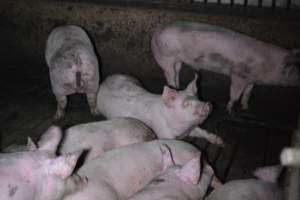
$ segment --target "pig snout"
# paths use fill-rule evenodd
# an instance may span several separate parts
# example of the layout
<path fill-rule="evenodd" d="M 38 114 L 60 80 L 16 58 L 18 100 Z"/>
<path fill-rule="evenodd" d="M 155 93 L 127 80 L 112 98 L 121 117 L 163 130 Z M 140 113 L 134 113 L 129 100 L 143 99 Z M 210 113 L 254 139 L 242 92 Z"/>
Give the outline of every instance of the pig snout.
<path fill-rule="evenodd" d="M 196 111 L 192 114 L 202 120 L 204 120 L 210 113 L 212 109 L 212 104 L 208 102 L 206 103 L 200 102 L 196 105 L 195 110 Z"/>

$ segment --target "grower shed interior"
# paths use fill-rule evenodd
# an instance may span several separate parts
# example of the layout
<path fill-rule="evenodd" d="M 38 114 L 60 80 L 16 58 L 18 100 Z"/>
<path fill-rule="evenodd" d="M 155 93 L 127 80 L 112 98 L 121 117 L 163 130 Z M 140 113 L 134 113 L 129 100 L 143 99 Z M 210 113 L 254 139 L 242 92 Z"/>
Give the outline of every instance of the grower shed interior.
<path fill-rule="evenodd" d="M 250 0 L 246 1 L 241 5 L 235 5 L 233 1 L 223 5 L 222 1 L 213 2 L 205 1 L 102 1 L 91 0 L 81 1 L 56 1 L 23 1 L 13 0 L 0 2 L 0 31 L 1 45 L 0 49 L 1 69 L 0 89 L 1 93 L 0 104 L 1 112 L 0 119 L 1 149 L 13 144 L 24 144 L 29 135 L 36 142 L 42 133 L 53 124 L 59 125 L 64 129 L 77 124 L 106 119 L 102 115 L 95 117 L 91 116 L 85 96 L 81 94 L 75 94 L 68 97 L 66 116 L 61 120 L 53 122 L 53 118 L 56 108 L 56 101 L 51 89 L 49 71 L 44 58 L 45 46 L 48 35 L 53 28 L 60 25 L 72 24 L 79 25 L 87 31 L 91 38 L 98 54 L 101 82 L 109 75 L 116 73 L 131 74 L 139 78 L 147 90 L 161 95 L 166 81 L 162 71 L 155 62 L 151 51 L 150 42 L 153 32 L 158 25 L 178 20 L 182 20 L 206 23 L 222 26 L 263 41 L 289 49 L 300 48 L 300 9 L 292 7 L 291 1 L 287 1 L 287 6 L 278 7 L 273 3 L 268 6 L 263 6 L 262 1 L 258 1 L 257 6 L 249 5 Z M 185 139 L 196 145 L 202 150 L 222 181 L 252 177 L 251 173 L 256 167 L 279 164 L 279 154 L 284 146 L 296 145 L 292 139 L 293 132 L 297 127 L 297 123 L 300 106 L 300 97 L 299 88 L 261 85 L 255 86 L 250 101 L 250 108 L 245 111 L 236 106 L 233 114 L 229 115 L 226 111 L 226 106 L 229 96 L 230 78 L 225 76 L 207 71 L 199 70 L 198 92 L 201 100 L 210 101 L 213 105 L 213 110 L 201 127 L 217 134 L 224 139 L 226 143 L 225 148 L 210 144 L 204 140 L 192 138 Z M 184 67 L 180 75 L 180 81 L 183 88 L 193 79 L 195 71 L 188 67 Z"/>

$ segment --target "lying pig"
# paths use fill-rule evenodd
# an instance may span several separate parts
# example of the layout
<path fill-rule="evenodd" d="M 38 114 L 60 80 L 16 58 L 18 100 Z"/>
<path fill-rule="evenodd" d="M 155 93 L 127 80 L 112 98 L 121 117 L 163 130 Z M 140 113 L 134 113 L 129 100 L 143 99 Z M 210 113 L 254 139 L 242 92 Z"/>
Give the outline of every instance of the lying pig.
<path fill-rule="evenodd" d="M 61 133 L 59 129 L 55 127 L 51 127 L 47 132 L 52 132 L 53 137 L 42 143 L 38 148 L 30 142 L 30 149 L 28 146 L 28 151 L 22 151 L 11 153 L 4 153 L 0 154 L 0 172 L 1 176 L 0 181 L 0 200 L 60 200 L 67 195 L 78 191 L 87 185 L 87 180 L 77 175 L 71 175 L 80 154 L 79 152 L 57 157 L 55 153 L 58 144 L 57 142 Z"/>
<path fill-rule="evenodd" d="M 222 186 L 213 190 L 211 194 L 205 200 L 243 200 L 247 199 L 264 200 L 282 200 L 282 190 L 277 183 L 277 179 L 281 168 L 278 166 L 274 167 L 266 167 L 257 169 L 254 173 L 254 175 L 261 179 L 254 179 L 236 180 L 230 181 Z"/>
<path fill-rule="evenodd" d="M 199 156 L 199 150 L 184 141 L 174 140 L 155 140 L 150 142 L 134 144 L 109 151 L 88 162 L 78 170 L 78 175 L 85 176 L 89 179 L 88 184 L 81 192 L 69 196 L 63 200 L 89 200 L 108 199 L 112 200 L 116 199 L 120 200 L 128 198 L 144 187 L 150 180 L 158 175 L 163 171 L 162 158 L 162 152 L 160 149 L 160 144 L 166 144 L 170 149 L 175 163 L 182 165 L 186 163 L 197 155 Z"/>
<path fill-rule="evenodd" d="M 209 184 L 204 185 L 199 184 L 201 166 L 200 165 L 200 156 L 197 156 L 182 166 L 176 165 L 173 160 L 170 151 L 167 152 L 163 152 L 163 167 L 164 171 L 158 176 L 154 178 L 141 190 L 129 198 L 129 200 L 148 200 L 157 199 L 180 200 L 200 200 L 204 198 L 205 193 L 201 193 L 208 188 Z"/>
<path fill-rule="evenodd" d="M 107 77 L 105 81 L 101 84 L 97 98 L 97 104 L 98 108 L 103 115 L 108 118 L 121 117 L 130 117 L 138 119 L 142 121 L 154 130 L 158 138 L 166 138 L 168 139 L 181 138 L 187 135 L 197 137 L 203 137 L 212 143 L 217 144 L 223 144 L 222 139 L 215 135 L 199 128 L 197 125 L 202 123 L 208 116 L 211 110 L 211 104 L 200 101 L 197 96 L 197 87 L 196 83 L 197 77 L 191 82 L 185 90 L 177 91 L 165 86 L 162 95 L 157 95 L 149 92 L 142 88 L 141 83 L 136 78 L 126 75 L 122 75 L 118 74 Z"/>
<path fill-rule="evenodd" d="M 179 88 L 179 75 L 183 62 L 197 70 L 202 69 L 230 76 L 231 80 L 230 93 L 230 99 L 227 105 L 227 111 L 230 113 L 235 102 L 242 96 L 241 102 L 243 109 L 247 109 L 250 95 L 254 84 L 261 84 L 291 86 L 300 86 L 300 51 L 291 51 L 263 42 L 242 34 L 217 26 L 207 24 L 187 22 L 176 22 L 174 23 L 157 29 L 152 39 L 152 51 L 157 62 L 164 72 L 166 78 L 169 85 Z"/>
<path fill-rule="evenodd" d="M 67 102 L 67 97 L 65 96 L 75 93 L 86 93 L 91 112 L 94 116 L 99 113 L 96 106 L 96 96 L 99 86 L 99 76 L 98 61 L 92 44 L 86 32 L 80 27 L 73 25 L 66 26 L 60 26 L 53 29 L 48 38 L 47 42 L 45 55 L 47 64 L 49 68 L 52 89 L 57 101 L 57 110 L 54 118 L 57 120 L 65 115 L 65 109 Z"/>
<path fill-rule="evenodd" d="M 85 161 L 88 161 L 92 159 L 106 151 L 126 145 L 148 141 L 155 139 L 155 136 L 152 130 L 140 121 L 132 118 L 117 118 L 109 120 L 96 122 L 87 123 L 74 126 L 66 130 L 64 139 L 61 145 L 60 153 L 68 153 L 75 152 L 81 149 L 90 150 L 85 158 Z"/>

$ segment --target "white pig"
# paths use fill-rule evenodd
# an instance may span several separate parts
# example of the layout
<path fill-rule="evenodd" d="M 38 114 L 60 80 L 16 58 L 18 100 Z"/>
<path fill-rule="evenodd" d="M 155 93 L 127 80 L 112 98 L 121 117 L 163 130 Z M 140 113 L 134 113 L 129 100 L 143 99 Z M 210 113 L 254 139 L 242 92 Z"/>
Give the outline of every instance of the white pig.
<path fill-rule="evenodd" d="M 230 93 L 230 99 L 227 105 L 227 111 L 230 113 L 234 104 L 242 96 L 241 102 L 243 109 L 247 109 L 250 94 L 254 84 L 261 84 L 291 86 L 300 86 L 300 80 L 299 76 L 300 66 L 300 52 L 296 51 L 292 51 L 264 42 L 257 40 L 246 35 L 242 34 L 217 26 L 202 23 L 184 22 L 176 22 L 165 26 L 159 27 L 155 32 L 152 39 L 152 49 L 155 59 L 164 72 L 168 84 L 174 87 L 179 87 L 179 73 L 183 63 L 188 65 L 197 70 L 202 69 L 230 76 L 231 80 Z"/>
<path fill-rule="evenodd" d="M 117 74 L 107 77 L 100 87 L 97 98 L 97 105 L 99 110 L 106 118 L 125 117 L 130 117 L 138 119 L 142 121 L 153 129 L 158 138 L 168 138 L 166 139 L 182 138 L 187 135 L 197 137 L 203 137 L 212 143 L 217 144 L 223 144 L 223 140 L 216 135 L 199 128 L 197 125 L 202 123 L 208 116 L 211 110 L 211 104 L 199 100 L 197 96 L 197 87 L 196 83 L 197 77 L 191 82 L 185 90 L 177 91 L 166 86 L 164 88 L 162 95 L 153 94 L 144 89 L 139 81 L 133 76 Z"/>
<path fill-rule="evenodd" d="M 88 153 L 85 158 L 85 161 L 88 161 L 105 152 L 109 150 L 135 143 L 138 143 L 148 141 L 155 139 L 155 135 L 152 130 L 148 127 L 142 122 L 138 120 L 131 118 L 117 118 L 109 120 L 81 124 L 71 127 L 66 130 L 64 139 L 63 140 L 60 151 L 62 153 L 70 153 L 75 152 L 82 149 L 88 150 Z"/>
<path fill-rule="evenodd" d="M 90 200 L 107 199 L 111 200 L 118 199 L 120 200 L 128 198 L 141 189 L 153 178 L 158 175 L 163 171 L 162 158 L 162 154 L 160 148 L 160 144 L 166 144 L 170 149 L 175 163 L 182 165 L 198 155 L 199 157 L 199 150 L 184 141 L 174 140 L 156 140 L 150 142 L 134 144 L 109 151 L 88 162 L 78 170 L 78 174 L 82 176 L 87 176 L 88 180 L 88 185 L 81 191 L 67 197 L 63 200 Z"/>
<path fill-rule="evenodd" d="M 206 182 L 206 185 L 198 183 L 202 183 L 201 181 L 199 182 L 201 169 L 200 156 L 197 156 L 183 165 L 175 165 L 170 152 L 163 152 L 163 167 L 164 171 L 158 176 L 152 179 L 143 189 L 139 191 L 129 198 L 129 200 L 150 200 L 157 199 L 180 200 L 200 200 L 204 197 L 206 190 L 209 186 L 209 182 Z M 211 172 L 210 177 L 210 181 L 213 175 Z M 207 174 L 202 174 L 203 177 Z"/>
<path fill-rule="evenodd" d="M 78 191 L 87 185 L 87 180 L 77 175 L 71 175 L 80 154 L 80 151 L 73 154 L 64 155 L 57 157 L 55 154 L 61 133 L 60 129 L 56 127 L 52 127 L 47 131 L 51 132 L 53 137 L 41 144 L 38 149 L 33 143 L 30 143 L 30 148 L 26 151 L 22 151 L 11 153 L 4 153 L 0 154 L 0 200 L 60 200 L 67 195 Z"/>
<path fill-rule="evenodd" d="M 254 173 L 254 175 L 261 179 L 249 179 L 233 180 L 226 183 L 222 186 L 212 191 L 212 193 L 205 200 L 243 200 L 247 199 L 264 200 L 282 200 L 282 190 L 277 183 L 277 179 L 280 173 L 281 167 L 279 166 L 273 166 L 271 167 L 265 167 L 257 169 Z"/>
<path fill-rule="evenodd" d="M 98 61 L 92 44 L 86 32 L 81 27 L 73 25 L 69 25 L 65 26 L 60 26 L 53 29 L 48 38 L 47 42 L 45 55 L 47 64 L 49 68 L 52 89 L 57 101 L 57 110 L 54 118 L 57 120 L 63 117 L 65 113 L 65 109 L 67 102 L 67 95 L 75 93 L 86 93 L 91 112 L 94 116 L 99 113 L 96 107 L 96 96 L 99 86 L 99 72 Z"/>

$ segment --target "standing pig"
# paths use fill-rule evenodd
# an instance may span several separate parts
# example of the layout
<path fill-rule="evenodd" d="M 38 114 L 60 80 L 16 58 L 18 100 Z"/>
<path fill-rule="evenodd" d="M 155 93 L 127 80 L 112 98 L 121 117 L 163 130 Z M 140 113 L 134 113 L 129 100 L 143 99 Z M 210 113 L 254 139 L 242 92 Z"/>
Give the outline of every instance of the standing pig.
<path fill-rule="evenodd" d="M 100 199 L 121 200 L 128 198 L 141 189 L 153 178 L 160 174 L 163 170 L 162 159 L 162 152 L 160 149 L 160 145 L 165 144 L 171 149 L 172 155 L 175 162 L 181 165 L 183 165 L 196 156 L 199 156 L 199 150 L 184 141 L 174 140 L 156 140 L 149 142 L 130 145 L 109 151 L 88 162 L 79 169 L 78 174 L 82 176 L 86 176 L 88 179 L 88 185 L 80 192 L 69 196 L 63 200 L 96 200 Z"/>
<path fill-rule="evenodd" d="M 58 119 L 63 117 L 65 113 L 65 109 L 67 102 L 67 95 L 75 93 L 86 93 L 91 112 L 94 116 L 99 113 L 96 106 L 96 96 L 99 86 L 99 72 L 98 61 L 92 44 L 86 32 L 78 26 L 72 25 L 60 26 L 55 28 L 50 34 L 47 41 L 45 55 L 47 64 L 49 68 L 52 89 L 57 101 L 57 109 L 54 119 Z"/>
<path fill-rule="evenodd" d="M 142 122 L 138 120 L 130 118 L 117 118 L 109 120 L 89 123 L 77 125 L 70 128 L 66 130 L 65 136 L 61 146 L 60 153 L 68 153 L 75 152 L 79 150 L 83 149 L 90 150 L 85 158 L 85 161 L 88 161 L 92 159 L 106 151 L 131 144 L 135 143 L 139 143 L 156 139 L 153 131 Z"/>
<path fill-rule="evenodd" d="M 167 152 L 163 152 L 163 167 L 164 171 L 158 176 L 154 178 L 141 190 L 129 198 L 129 200 L 151 200 L 155 199 L 182 200 L 201 200 L 204 196 L 209 185 L 209 181 L 204 184 L 199 184 L 200 175 L 201 166 L 200 165 L 200 156 L 197 156 L 182 166 L 175 165 L 171 155 L 169 151 Z M 211 172 L 210 177 L 210 181 L 213 175 Z M 205 174 L 202 174 L 201 179 L 205 176 Z"/>
<path fill-rule="evenodd" d="M 227 111 L 231 113 L 234 103 L 242 96 L 241 102 L 243 109 L 247 109 L 250 94 L 254 84 L 262 84 L 292 86 L 300 86 L 300 80 L 299 76 L 300 66 L 300 52 L 294 52 L 263 42 L 242 34 L 220 27 L 207 24 L 187 22 L 177 22 L 157 29 L 152 39 L 152 51 L 157 62 L 164 72 L 168 84 L 175 87 L 179 88 L 179 73 L 183 63 L 187 64 L 197 70 L 201 69 L 223 74 L 230 76 L 231 80 L 230 93 L 230 99 L 227 105 Z"/>
<path fill-rule="evenodd" d="M 136 78 L 126 75 L 112 75 L 103 82 L 100 87 L 97 99 L 97 104 L 98 108 L 103 115 L 108 118 L 121 117 L 130 117 L 138 119 L 142 121 L 150 127 L 156 134 L 158 138 L 168 138 L 166 139 L 182 138 L 187 135 L 197 137 L 203 137 L 212 143 L 217 144 L 223 144 L 222 139 L 215 135 L 199 128 L 197 125 L 202 123 L 208 116 L 211 110 L 211 104 L 200 101 L 197 96 L 197 88 L 196 84 L 197 76 L 195 78 L 188 86 L 185 90 L 177 91 L 165 86 L 162 95 L 157 95 L 149 92 L 142 88 L 141 83 Z"/>
<path fill-rule="evenodd" d="M 230 181 L 222 186 L 212 191 L 212 193 L 205 200 L 243 200 L 247 199 L 264 200 L 282 200 L 282 190 L 277 183 L 277 180 L 280 173 L 281 168 L 277 166 L 275 167 L 266 167 L 257 169 L 254 173 L 254 175 L 261 179 L 254 179 L 236 180 Z"/>
<path fill-rule="evenodd" d="M 52 132 L 52 136 L 49 140 L 42 143 L 38 148 L 30 142 L 30 149 L 28 146 L 28 151 L 23 151 L 11 153 L 4 153 L 0 154 L 0 200 L 60 200 L 65 196 L 75 192 L 87 185 L 86 179 L 81 179 L 81 177 L 77 175 L 71 175 L 80 154 L 79 152 L 72 154 L 57 157 L 55 154 L 61 135 L 61 131 L 57 128 L 53 127 L 48 130 L 48 132 Z"/>

